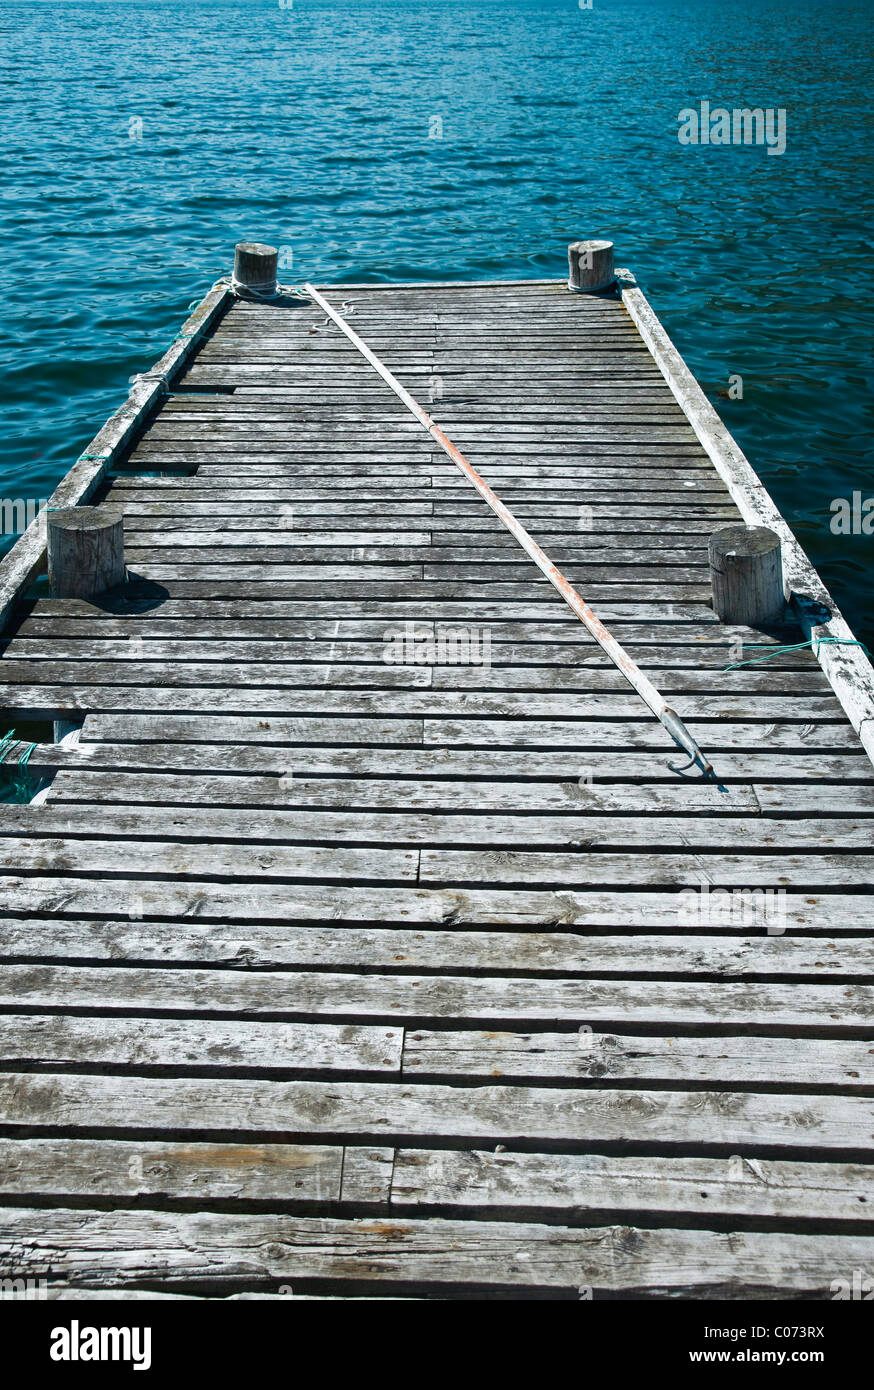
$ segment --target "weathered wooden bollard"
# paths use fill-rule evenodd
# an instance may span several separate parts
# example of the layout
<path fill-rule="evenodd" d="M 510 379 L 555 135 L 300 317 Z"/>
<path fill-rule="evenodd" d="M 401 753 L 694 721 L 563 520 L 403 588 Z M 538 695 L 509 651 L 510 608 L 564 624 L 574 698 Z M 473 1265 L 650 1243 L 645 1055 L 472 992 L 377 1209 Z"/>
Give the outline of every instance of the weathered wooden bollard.
<path fill-rule="evenodd" d="M 268 297 L 276 294 L 277 286 L 277 271 L 278 249 L 262 243 L 238 243 L 235 248 L 235 255 L 233 281 L 236 289 L 244 294 L 248 293 L 257 297 Z"/>
<path fill-rule="evenodd" d="M 568 248 L 569 273 L 568 288 L 575 293 L 591 293 L 603 290 L 610 286 L 615 279 L 613 253 L 614 245 L 611 241 L 601 240 L 586 240 L 570 244 Z"/>
<path fill-rule="evenodd" d="M 783 618 L 785 605 L 782 571 L 780 538 L 772 529 L 761 526 L 732 525 L 719 530 L 710 537 L 709 550 L 713 606 L 720 620 L 727 624 L 755 627 L 767 627 L 779 624 Z"/>
<path fill-rule="evenodd" d="M 95 597 L 125 580 L 123 513 L 117 506 L 88 507 L 83 506 L 46 511 L 46 541 L 49 585 L 52 596 L 58 598 L 90 598 Z M 53 737 L 56 744 L 80 725 L 81 721 L 54 720 Z"/>
<path fill-rule="evenodd" d="M 46 538 L 49 585 L 52 596 L 59 598 L 93 598 L 125 580 L 123 513 L 121 508 L 112 506 L 91 507 L 81 506 L 46 511 Z"/>

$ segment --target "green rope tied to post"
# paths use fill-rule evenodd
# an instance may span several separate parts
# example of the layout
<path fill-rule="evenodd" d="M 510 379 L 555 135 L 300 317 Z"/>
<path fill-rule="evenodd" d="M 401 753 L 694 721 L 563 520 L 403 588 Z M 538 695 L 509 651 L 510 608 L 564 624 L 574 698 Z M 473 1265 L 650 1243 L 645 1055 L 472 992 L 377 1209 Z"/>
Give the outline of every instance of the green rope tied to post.
<path fill-rule="evenodd" d="M 78 456 L 77 462 L 84 460 L 108 460 L 113 456 L 110 454 L 105 455 L 91 454 L 86 453 Z"/>
<path fill-rule="evenodd" d="M 7 758 L 19 744 L 20 740 L 14 738 L 15 730 L 11 729 L 0 741 L 0 766 L 4 763 Z M 18 757 L 18 767 L 26 767 L 30 757 L 37 746 L 36 741 L 26 746 L 23 753 Z"/>
<path fill-rule="evenodd" d="M 724 672 L 748 665 L 766 661 L 780 655 L 808 648 L 814 649 L 816 643 L 814 654 L 818 656 L 818 648 L 823 645 L 855 645 L 861 647 L 866 655 L 871 656 L 869 649 L 860 640 L 828 636 L 820 638 L 813 638 L 803 643 L 776 647 L 769 651 L 765 656 L 738 662 L 723 668 Z M 746 644 L 755 648 L 770 645 L 763 643 L 759 644 Z"/>

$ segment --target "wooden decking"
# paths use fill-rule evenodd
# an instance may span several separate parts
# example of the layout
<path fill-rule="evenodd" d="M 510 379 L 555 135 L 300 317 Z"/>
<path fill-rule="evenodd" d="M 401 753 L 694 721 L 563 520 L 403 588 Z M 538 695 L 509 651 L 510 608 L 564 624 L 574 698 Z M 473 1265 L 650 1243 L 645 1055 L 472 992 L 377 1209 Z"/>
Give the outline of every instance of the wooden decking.
<path fill-rule="evenodd" d="M 707 536 L 740 511 L 621 302 L 533 284 L 326 290 L 507 502 L 675 705 L 716 765 L 716 781 L 674 775 L 665 733 L 477 496 L 346 340 L 307 303 L 247 304 L 216 290 L 185 337 L 90 450 L 110 462 L 83 459 L 57 495 L 124 505 L 130 584 L 98 603 L 37 598 L 13 609 L 0 674 L 6 718 L 85 719 L 78 747 L 38 748 L 31 762 L 58 768 L 45 805 L 0 807 L 6 881 L 0 931 L 0 1277 L 40 1277 L 73 1290 L 441 1297 L 822 1297 L 857 1268 L 874 1274 L 871 1222 L 873 764 L 810 650 L 724 672 L 781 636 L 721 627 L 708 605 Z M 10 604 L 40 560 L 35 531 L 0 573 L 0 602 Z M 480 660 L 450 665 L 421 645 L 446 625 L 474 638 Z M 143 424 L 169 366 L 170 392 Z"/>

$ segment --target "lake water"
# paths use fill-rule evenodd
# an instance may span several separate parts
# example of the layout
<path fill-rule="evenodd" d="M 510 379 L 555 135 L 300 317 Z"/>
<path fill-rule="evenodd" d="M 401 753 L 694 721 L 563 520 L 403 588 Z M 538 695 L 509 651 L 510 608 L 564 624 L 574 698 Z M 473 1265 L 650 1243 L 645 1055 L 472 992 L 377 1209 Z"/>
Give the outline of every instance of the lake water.
<path fill-rule="evenodd" d="M 192 299 L 229 268 L 235 241 L 255 237 L 284 247 L 282 279 L 376 280 L 560 276 L 569 239 L 605 235 L 616 242 L 617 264 L 632 266 L 664 323 L 823 574 L 857 634 L 874 645 L 874 537 L 831 531 L 832 501 L 874 495 L 864 444 L 872 435 L 870 316 L 861 277 L 871 255 L 872 4 L 838 0 L 595 0 L 585 9 L 572 0 L 349 0 L 345 3 L 265 0 L 85 0 L 79 4 L 6 1 L 1 16 L 4 283 L 1 490 L 6 498 L 46 496 L 125 394 L 130 373 L 145 369 L 166 347 Z M 786 147 L 680 145 L 677 113 L 704 100 L 729 109 L 758 106 L 786 112 Z M 742 377 L 743 399 L 727 399 L 731 375 Z"/>

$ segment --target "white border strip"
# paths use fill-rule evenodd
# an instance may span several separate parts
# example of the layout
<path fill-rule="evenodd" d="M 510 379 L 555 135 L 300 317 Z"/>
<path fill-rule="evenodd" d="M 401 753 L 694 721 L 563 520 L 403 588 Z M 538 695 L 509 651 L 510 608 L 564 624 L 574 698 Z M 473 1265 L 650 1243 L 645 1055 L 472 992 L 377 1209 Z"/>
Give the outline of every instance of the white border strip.
<path fill-rule="evenodd" d="M 642 338 L 747 524 L 768 526 L 781 537 L 784 584 L 807 640 L 828 636 L 855 639 L 850 628 L 809 559 L 744 454 L 723 423 L 669 337 L 642 291 L 637 286 L 627 287 L 620 283 L 621 299 Z M 860 646 L 821 645 L 815 655 L 868 754 L 874 763 L 874 668 Z M 814 605 L 824 606 L 832 613 L 827 622 L 817 622 L 817 615 L 807 610 Z"/>
<path fill-rule="evenodd" d="M 197 347 L 202 334 L 213 325 L 231 296 L 228 285 L 218 284 L 211 289 L 190 315 L 170 347 L 149 371 L 136 377 L 126 400 L 86 447 L 79 459 L 67 473 L 47 501 L 47 508 L 75 506 L 87 502 L 103 479 L 110 464 L 115 461 L 139 431 L 163 396 L 168 376 L 186 363 Z M 45 566 L 45 514 L 40 513 L 0 562 L 0 634 L 4 630 L 15 604 Z"/>

